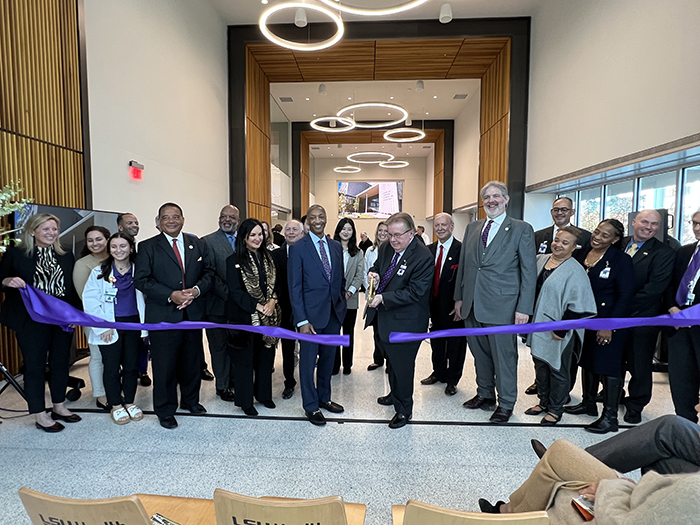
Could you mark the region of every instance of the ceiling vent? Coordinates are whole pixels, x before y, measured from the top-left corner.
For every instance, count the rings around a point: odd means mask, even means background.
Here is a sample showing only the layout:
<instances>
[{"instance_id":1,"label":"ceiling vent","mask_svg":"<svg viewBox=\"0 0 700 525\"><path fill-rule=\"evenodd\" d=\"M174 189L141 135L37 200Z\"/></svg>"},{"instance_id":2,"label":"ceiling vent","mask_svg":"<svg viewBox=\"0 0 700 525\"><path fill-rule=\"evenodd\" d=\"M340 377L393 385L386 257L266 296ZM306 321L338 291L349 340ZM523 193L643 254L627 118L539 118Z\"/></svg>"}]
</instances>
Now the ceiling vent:
<instances>
[{"instance_id":1,"label":"ceiling vent","mask_svg":"<svg viewBox=\"0 0 700 525\"><path fill-rule=\"evenodd\" d=\"M311 149L314 150L318 150L321 148L317 146L311 146Z\"/></svg>"},{"instance_id":2,"label":"ceiling vent","mask_svg":"<svg viewBox=\"0 0 700 525\"><path fill-rule=\"evenodd\" d=\"M284 96L286 97L281 97L279 98L280 102L286 103L290 103L293 102L293 98L292 97ZM466 98L466 95L465 96Z\"/></svg>"},{"instance_id":3,"label":"ceiling vent","mask_svg":"<svg viewBox=\"0 0 700 525\"><path fill-rule=\"evenodd\" d=\"M464 100L467 98L468 94L456 94L453 96L453 100Z\"/></svg>"},{"instance_id":4,"label":"ceiling vent","mask_svg":"<svg viewBox=\"0 0 700 525\"><path fill-rule=\"evenodd\" d=\"M421 148L424 149L430 149L433 147L430 145L425 145Z\"/></svg>"}]
</instances>

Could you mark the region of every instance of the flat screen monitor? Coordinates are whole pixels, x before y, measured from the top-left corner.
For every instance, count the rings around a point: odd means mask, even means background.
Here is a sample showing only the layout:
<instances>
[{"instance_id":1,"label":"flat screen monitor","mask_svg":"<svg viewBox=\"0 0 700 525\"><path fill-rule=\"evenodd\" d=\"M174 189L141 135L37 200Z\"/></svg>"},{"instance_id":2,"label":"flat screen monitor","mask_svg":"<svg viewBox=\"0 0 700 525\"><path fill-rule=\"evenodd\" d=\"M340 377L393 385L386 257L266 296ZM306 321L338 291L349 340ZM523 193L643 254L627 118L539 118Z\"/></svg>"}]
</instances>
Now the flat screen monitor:
<instances>
[{"instance_id":1,"label":"flat screen monitor","mask_svg":"<svg viewBox=\"0 0 700 525\"><path fill-rule=\"evenodd\" d=\"M403 189L403 181L386 181L348 182L338 181L338 218L360 218L383 219L387 218L393 214L402 211Z\"/></svg>"}]
</instances>

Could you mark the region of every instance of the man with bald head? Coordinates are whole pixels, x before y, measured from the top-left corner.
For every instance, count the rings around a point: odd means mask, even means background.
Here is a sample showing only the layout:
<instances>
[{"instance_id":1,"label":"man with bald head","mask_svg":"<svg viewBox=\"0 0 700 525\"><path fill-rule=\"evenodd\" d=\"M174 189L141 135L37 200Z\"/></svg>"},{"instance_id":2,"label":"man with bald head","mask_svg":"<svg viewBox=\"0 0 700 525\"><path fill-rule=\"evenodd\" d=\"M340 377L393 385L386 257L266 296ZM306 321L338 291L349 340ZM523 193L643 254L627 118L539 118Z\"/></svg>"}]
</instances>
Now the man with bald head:
<instances>
[{"instance_id":1,"label":"man with bald head","mask_svg":"<svg viewBox=\"0 0 700 525\"><path fill-rule=\"evenodd\" d=\"M228 296L228 289L226 283L226 259L234 253L238 226L240 219L240 214L238 208L232 205L226 205L221 209L218 221L219 228L214 232L202 238L207 243L215 261L215 277L212 289L206 297L206 312L208 321L218 323L226 323L225 306ZM212 368L216 381L216 393L222 400L230 402L234 401L234 394L231 388L232 384L232 363L228 353L227 336L227 329L206 329L206 333L211 357Z\"/></svg>"},{"instance_id":2,"label":"man with bald head","mask_svg":"<svg viewBox=\"0 0 700 525\"><path fill-rule=\"evenodd\" d=\"M655 237L661 226L661 215L655 210L644 210L639 212L632 222L633 235L623 238L622 246L626 253L632 258L634 271L634 287L635 293L631 310L631 317L651 317L666 313L662 308L662 297L671 280L675 258L675 252L661 240ZM624 356L626 370L630 372L630 381L628 387L628 395L623 402L627 410L624 417L625 422L633 424L641 423L641 412L651 399L652 388L653 357L660 327L640 326L629 330Z\"/></svg>"}]
</instances>

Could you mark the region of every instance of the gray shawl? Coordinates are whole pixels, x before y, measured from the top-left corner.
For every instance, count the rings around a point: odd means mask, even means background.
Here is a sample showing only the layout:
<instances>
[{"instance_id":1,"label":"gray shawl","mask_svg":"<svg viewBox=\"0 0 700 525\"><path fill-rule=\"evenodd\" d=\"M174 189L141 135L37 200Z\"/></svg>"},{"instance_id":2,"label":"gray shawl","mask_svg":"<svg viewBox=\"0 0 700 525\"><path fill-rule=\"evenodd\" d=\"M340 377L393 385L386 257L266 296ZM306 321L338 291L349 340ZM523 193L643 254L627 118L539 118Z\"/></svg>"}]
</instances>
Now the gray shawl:
<instances>
[{"instance_id":1,"label":"gray shawl","mask_svg":"<svg viewBox=\"0 0 700 525\"><path fill-rule=\"evenodd\" d=\"M562 320L563 316L567 309L577 313L585 314L584 317L594 317L597 313L595 298L591 289L589 278L581 265L575 259L570 258L553 271L542 286L536 303L532 321L536 323ZM582 345L584 334L584 329L569 331L563 341L553 340L551 332L542 332L529 334L526 343L530 348L533 356L549 364L554 369L558 371L561 367L561 355L572 337L577 337ZM543 270L551 254L537 255L537 268L538 276Z\"/></svg>"}]
</instances>

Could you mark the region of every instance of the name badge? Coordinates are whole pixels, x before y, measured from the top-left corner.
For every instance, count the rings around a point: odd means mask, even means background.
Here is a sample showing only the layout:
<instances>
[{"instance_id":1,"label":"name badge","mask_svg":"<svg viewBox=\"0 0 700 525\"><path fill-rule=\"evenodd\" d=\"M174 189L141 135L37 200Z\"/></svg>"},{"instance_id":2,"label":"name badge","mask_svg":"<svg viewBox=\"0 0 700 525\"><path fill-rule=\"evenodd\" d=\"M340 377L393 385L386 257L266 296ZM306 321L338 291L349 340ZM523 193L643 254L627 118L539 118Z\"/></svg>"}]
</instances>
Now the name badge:
<instances>
[{"instance_id":1,"label":"name badge","mask_svg":"<svg viewBox=\"0 0 700 525\"><path fill-rule=\"evenodd\" d=\"M116 299L118 289L113 285L112 286L106 289L104 293L105 297L105 302L110 303L114 303Z\"/></svg>"},{"instance_id":2,"label":"name badge","mask_svg":"<svg viewBox=\"0 0 700 525\"><path fill-rule=\"evenodd\" d=\"M606 262L606 267L600 272L599 277L602 279L608 279L610 275L610 268L611 267L607 266L608 263Z\"/></svg>"},{"instance_id":3,"label":"name badge","mask_svg":"<svg viewBox=\"0 0 700 525\"><path fill-rule=\"evenodd\" d=\"M685 305L690 307L693 303L695 299L695 295L691 289L692 285L690 282L688 286L689 290L687 295L687 299Z\"/></svg>"},{"instance_id":4,"label":"name badge","mask_svg":"<svg viewBox=\"0 0 700 525\"><path fill-rule=\"evenodd\" d=\"M538 254L544 254L546 253L547 245L547 241L543 241L540 245L538 250Z\"/></svg>"}]
</instances>

